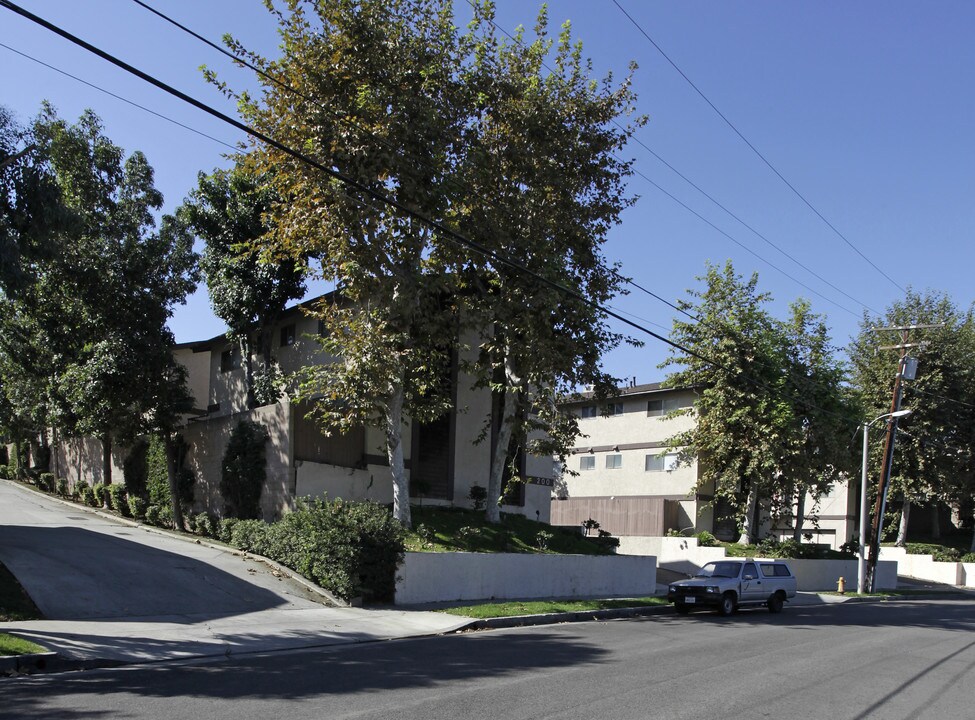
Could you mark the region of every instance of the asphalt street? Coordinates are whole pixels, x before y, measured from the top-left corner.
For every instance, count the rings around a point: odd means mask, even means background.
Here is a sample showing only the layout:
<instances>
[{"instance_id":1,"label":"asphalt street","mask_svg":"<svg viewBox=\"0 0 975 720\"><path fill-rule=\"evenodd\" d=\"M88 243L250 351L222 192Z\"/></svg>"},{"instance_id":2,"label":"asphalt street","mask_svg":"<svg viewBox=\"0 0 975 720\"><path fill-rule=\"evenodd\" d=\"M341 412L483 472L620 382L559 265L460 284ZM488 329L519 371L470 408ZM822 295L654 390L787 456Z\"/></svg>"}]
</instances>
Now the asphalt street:
<instances>
[{"instance_id":1,"label":"asphalt street","mask_svg":"<svg viewBox=\"0 0 975 720\"><path fill-rule=\"evenodd\" d=\"M212 720L317 719L476 720L606 718L616 720L727 718L791 718L835 720L972 718L971 688L975 682L975 603L966 599L789 607L780 616L752 609L726 619L707 613L493 631L258 656L9 679L0 684L3 717L68 720L106 717L160 719L205 717Z\"/></svg>"}]
</instances>

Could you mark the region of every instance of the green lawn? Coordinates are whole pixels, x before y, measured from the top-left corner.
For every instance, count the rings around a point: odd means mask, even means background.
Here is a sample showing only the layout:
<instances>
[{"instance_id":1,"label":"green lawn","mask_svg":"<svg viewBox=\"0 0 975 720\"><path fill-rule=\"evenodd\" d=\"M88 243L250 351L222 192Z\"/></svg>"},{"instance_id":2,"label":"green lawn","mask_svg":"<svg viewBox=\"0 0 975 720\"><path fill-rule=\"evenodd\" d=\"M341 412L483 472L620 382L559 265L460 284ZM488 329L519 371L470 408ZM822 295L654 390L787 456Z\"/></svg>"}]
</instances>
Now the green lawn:
<instances>
[{"instance_id":1,"label":"green lawn","mask_svg":"<svg viewBox=\"0 0 975 720\"><path fill-rule=\"evenodd\" d=\"M36 606L17 580L1 562L0 565L0 622L34 620L43 618Z\"/></svg>"},{"instance_id":2,"label":"green lawn","mask_svg":"<svg viewBox=\"0 0 975 720\"><path fill-rule=\"evenodd\" d=\"M446 608L439 611L441 612L478 619L484 619L528 615L586 611L667 605L666 599L659 597L645 597L629 599L580 600L568 600L514 601L498 603L485 603L467 606Z\"/></svg>"},{"instance_id":3,"label":"green lawn","mask_svg":"<svg viewBox=\"0 0 975 720\"><path fill-rule=\"evenodd\" d=\"M6 633L0 633L0 657L30 654L48 652L45 648L32 642L20 638Z\"/></svg>"},{"instance_id":4,"label":"green lawn","mask_svg":"<svg viewBox=\"0 0 975 720\"><path fill-rule=\"evenodd\" d=\"M502 513L499 526L486 523L483 511L476 512L471 510L431 506L424 507L412 506L413 530L407 534L406 549L410 551L429 552L462 551L496 553L501 552L575 554L598 555L612 553L596 537L586 538L573 529L556 528L519 515ZM549 533L552 537L544 538L546 549L540 548L539 533Z\"/></svg>"}]
</instances>

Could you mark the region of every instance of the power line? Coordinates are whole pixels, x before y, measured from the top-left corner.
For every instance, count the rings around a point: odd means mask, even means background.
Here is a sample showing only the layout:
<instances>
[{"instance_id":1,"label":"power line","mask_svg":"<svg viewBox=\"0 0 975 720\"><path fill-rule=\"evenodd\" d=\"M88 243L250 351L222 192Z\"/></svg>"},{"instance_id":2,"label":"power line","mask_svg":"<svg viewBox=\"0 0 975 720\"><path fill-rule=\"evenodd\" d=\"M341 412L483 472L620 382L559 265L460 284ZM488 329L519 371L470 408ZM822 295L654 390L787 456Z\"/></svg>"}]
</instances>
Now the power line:
<instances>
[{"instance_id":1,"label":"power line","mask_svg":"<svg viewBox=\"0 0 975 720\"><path fill-rule=\"evenodd\" d=\"M0 42L0 46L27 59L116 99L121 101L205 138L213 141L235 151L239 148L178 121L110 91L104 88L83 79L21 51Z\"/></svg>"},{"instance_id":2,"label":"power line","mask_svg":"<svg viewBox=\"0 0 975 720\"><path fill-rule=\"evenodd\" d=\"M517 272L528 275L554 290L650 336L716 369L733 372L730 368L624 317L619 313L583 296L576 291L541 275L519 262L467 238L439 222L407 207L398 201L314 160L255 129L195 99L53 24L21 8L9 0L0 0L0 5L47 29L171 95L244 132L256 139L318 170L374 200L397 210L407 216L443 234L447 238ZM777 394L779 390L743 373L741 379L764 391ZM842 414L814 405L808 407L839 418ZM356 203L371 204L361 198L352 198Z\"/></svg>"},{"instance_id":3,"label":"power line","mask_svg":"<svg viewBox=\"0 0 975 720\"><path fill-rule=\"evenodd\" d=\"M791 183L772 164L739 130L718 108L662 49L645 30L620 4L617 0L612 0L616 6L646 39L712 109L774 174L824 223L841 239L874 269L905 295L908 291L899 284L871 260L842 233Z\"/></svg>"},{"instance_id":4,"label":"power line","mask_svg":"<svg viewBox=\"0 0 975 720\"><path fill-rule=\"evenodd\" d=\"M743 220L652 149L645 143L634 135L632 139L679 177L727 214L769 245L793 262L827 285L865 309L875 314L879 313L855 298L807 266ZM720 229L653 181L640 171L632 171L649 182L664 194L761 261L778 271L797 284L829 303L859 318L859 315L848 308L828 298L783 270ZM494 21L489 19L488 23L515 43L522 44L521 40ZM468 0L469 4L476 9L475 0ZM550 66L542 63L550 72L554 72ZM613 120L615 124L621 128L620 122ZM672 307L671 303L661 300ZM660 298L650 293L652 297Z\"/></svg>"},{"instance_id":5,"label":"power line","mask_svg":"<svg viewBox=\"0 0 975 720\"><path fill-rule=\"evenodd\" d=\"M296 150L194 98L120 59L7 0L0 0L0 5L47 29L171 95L244 132L256 139L316 169L375 200L387 205L437 231L443 233L445 237L482 255L500 264L526 274L555 290L677 349L712 365L720 365L613 311L561 284L549 279L530 269L520 262L507 257L463 236L440 222L411 209L395 199L367 186L337 170L328 167Z\"/></svg>"}]
</instances>

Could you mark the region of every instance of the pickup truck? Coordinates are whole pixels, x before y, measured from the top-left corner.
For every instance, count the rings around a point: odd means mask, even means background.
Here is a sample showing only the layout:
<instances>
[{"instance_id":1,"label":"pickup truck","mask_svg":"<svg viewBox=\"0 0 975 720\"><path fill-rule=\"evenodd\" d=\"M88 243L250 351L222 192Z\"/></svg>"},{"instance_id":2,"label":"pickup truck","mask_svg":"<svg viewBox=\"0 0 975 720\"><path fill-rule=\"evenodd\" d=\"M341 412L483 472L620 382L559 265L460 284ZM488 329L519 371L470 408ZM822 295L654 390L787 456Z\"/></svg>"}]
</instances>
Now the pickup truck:
<instances>
[{"instance_id":1,"label":"pickup truck","mask_svg":"<svg viewBox=\"0 0 975 720\"><path fill-rule=\"evenodd\" d=\"M668 586L667 598L674 606L678 613L685 614L692 608L698 606L715 607L721 615L730 615L740 606L765 604L772 613L781 612L784 603L796 595L798 581L787 564L779 560L727 559L706 564L692 578L672 583Z\"/></svg>"}]
</instances>

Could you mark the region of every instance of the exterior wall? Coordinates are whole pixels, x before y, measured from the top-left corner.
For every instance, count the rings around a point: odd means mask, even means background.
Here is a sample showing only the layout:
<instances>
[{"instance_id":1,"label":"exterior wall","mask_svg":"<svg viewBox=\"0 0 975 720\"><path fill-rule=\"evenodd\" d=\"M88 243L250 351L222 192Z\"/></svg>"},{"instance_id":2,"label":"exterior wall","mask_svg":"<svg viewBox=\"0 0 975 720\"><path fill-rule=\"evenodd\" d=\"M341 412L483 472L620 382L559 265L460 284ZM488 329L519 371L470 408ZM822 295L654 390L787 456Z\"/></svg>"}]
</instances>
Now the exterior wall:
<instances>
[{"instance_id":1,"label":"exterior wall","mask_svg":"<svg viewBox=\"0 0 975 720\"><path fill-rule=\"evenodd\" d=\"M844 479L836 482L827 494L823 495L817 503L811 494L807 494L805 505L806 519L803 525L803 535L811 534L813 543L829 545L834 551L858 535L858 518L857 514L859 483L855 481L851 483ZM794 513L793 517L775 528L774 533L779 539L791 539L793 533ZM813 523L811 516L818 518L818 529Z\"/></svg>"},{"instance_id":2,"label":"exterior wall","mask_svg":"<svg viewBox=\"0 0 975 720\"><path fill-rule=\"evenodd\" d=\"M177 347L173 353L174 357L187 371L187 388L193 398L193 407L199 411L205 411L210 401L210 392L212 353L208 350L195 350L191 347Z\"/></svg>"},{"instance_id":3,"label":"exterior wall","mask_svg":"<svg viewBox=\"0 0 975 720\"><path fill-rule=\"evenodd\" d=\"M60 475L68 480L69 487L73 490L81 479L90 485L105 482L102 469L102 445L99 440L89 437L75 437L67 438L60 436L56 446L52 447L52 467L56 466ZM113 446L112 457L112 483L124 483L122 466L128 451L125 447Z\"/></svg>"},{"instance_id":4,"label":"exterior wall","mask_svg":"<svg viewBox=\"0 0 975 720\"><path fill-rule=\"evenodd\" d=\"M438 553L408 553L397 573L396 605L424 603L495 599L523 599L536 598L641 596L654 594L656 589L656 558L650 557L520 554Z\"/></svg>"},{"instance_id":5,"label":"exterior wall","mask_svg":"<svg viewBox=\"0 0 975 720\"><path fill-rule=\"evenodd\" d=\"M616 554L629 555L645 555L656 556L659 567L690 575L694 573L708 562L724 559L726 553L722 547L700 547L697 538L671 537L620 537L620 543Z\"/></svg>"},{"instance_id":6,"label":"exterior wall","mask_svg":"<svg viewBox=\"0 0 975 720\"><path fill-rule=\"evenodd\" d=\"M975 588L975 563L961 563L962 568L961 571L961 584L967 587Z\"/></svg>"},{"instance_id":7,"label":"exterior wall","mask_svg":"<svg viewBox=\"0 0 975 720\"><path fill-rule=\"evenodd\" d=\"M896 562L899 575L951 585L960 585L965 583L963 563L934 561L932 555L925 555L909 554L906 549L895 547L880 547L880 560L888 560Z\"/></svg>"},{"instance_id":8,"label":"exterior wall","mask_svg":"<svg viewBox=\"0 0 975 720\"><path fill-rule=\"evenodd\" d=\"M799 591L836 591L838 579L843 576L847 590L855 593L857 585L857 559L842 560L787 559L788 563L797 577ZM897 563L882 560L877 563L875 589L896 589L897 583L898 567Z\"/></svg>"},{"instance_id":9,"label":"exterior wall","mask_svg":"<svg viewBox=\"0 0 975 720\"><path fill-rule=\"evenodd\" d=\"M648 535L651 531L662 535L669 529L711 530L713 514L705 497L700 497L695 490L698 480L697 462L693 459L689 465L671 466L671 458L664 459L669 469L646 469L648 455L655 457L665 453L668 439L677 433L693 428L695 420L693 414L674 418L648 414L648 401L678 402L682 405L691 404L696 396L692 389L661 389L658 384L624 389L622 395L608 402L622 405L622 413L608 416L581 417L581 408L595 403L582 401L570 404L567 409L579 415L579 434L574 451L567 461L567 469L577 474L563 473L564 488L558 495L566 495L570 504L556 503L553 507L553 523L574 524L581 507L591 505L595 508L610 503L602 512L607 517L592 515L606 529L615 534ZM650 498L675 502L675 510L667 513L665 526L658 527L662 517L623 519L627 515L641 515L650 509ZM607 467L607 456L620 455L620 467ZM592 458L596 466L590 470L582 469L583 458Z\"/></svg>"},{"instance_id":10,"label":"exterior wall","mask_svg":"<svg viewBox=\"0 0 975 720\"><path fill-rule=\"evenodd\" d=\"M296 497L323 497L355 501L364 501L369 500L384 504L393 503L392 486L389 466L367 465L366 469L356 469L303 461L296 468Z\"/></svg>"},{"instance_id":11,"label":"exterior wall","mask_svg":"<svg viewBox=\"0 0 975 720\"><path fill-rule=\"evenodd\" d=\"M222 461L231 432L238 422L245 419L261 424L269 431L269 440L266 446L267 478L261 498L262 516L268 520L275 519L292 506L294 483L294 473L291 463L290 403L284 401L275 405L258 408L250 411L189 423L182 433L189 446L187 464L196 477L194 510L223 514L224 507L219 488Z\"/></svg>"}]
</instances>

